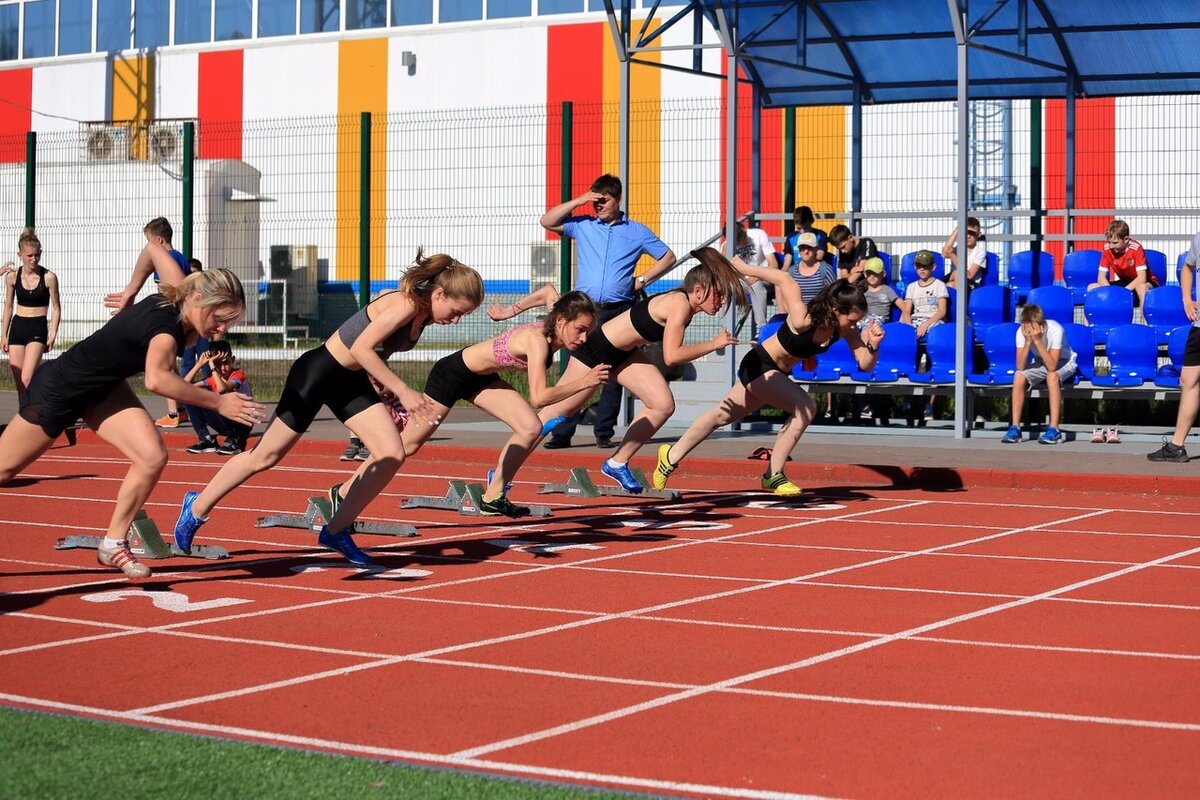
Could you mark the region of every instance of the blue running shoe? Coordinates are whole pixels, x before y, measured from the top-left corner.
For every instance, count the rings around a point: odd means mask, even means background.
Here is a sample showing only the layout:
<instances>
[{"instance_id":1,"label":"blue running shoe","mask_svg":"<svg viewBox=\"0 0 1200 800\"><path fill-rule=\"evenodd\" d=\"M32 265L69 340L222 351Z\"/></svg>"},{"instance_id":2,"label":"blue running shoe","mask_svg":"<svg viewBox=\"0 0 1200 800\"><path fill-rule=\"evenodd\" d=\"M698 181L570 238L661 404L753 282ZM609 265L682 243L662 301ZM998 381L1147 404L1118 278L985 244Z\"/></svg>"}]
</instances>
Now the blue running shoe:
<instances>
[{"instance_id":1,"label":"blue running shoe","mask_svg":"<svg viewBox=\"0 0 1200 800\"><path fill-rule=\"evenodd\" d=\"M318 537L319 544L338 552L352 563L358 566L372 566L375 562L355 544L351 535L352 527L339 532L331 533L327 526L323 526Z\"/></svg>"},{"instance_id":2,"label":"blue running shoe","mask_svg":"<svg viewBox=\"0 0 1200 800\"><path fill-rule=\"evenodd\" d=\"M174 529L174 543L184 554L190 554L193 539L197 531L208 520L197 518L191 509L199 493L195 491L185 493L181 506L181 510Z\"/></svg>"},{"instance_id":3,"label":"blue running shoe","mask_svg":"<svg viewBox=\"0 0 1200 800\"><path fill-rule=\"evenodd\" d=\"M602 466L601 470L603 474L617 481L623 490L632 494L638 494L642 493L644 487L633 477L627 465L623 465L619 467L611 467L607 459Z\"/></svg>"},{"instance_id":4,"label":"blue running shoe","mask_svg":"<svg viewBox=\"0 0 1200 800\"><path fill-rule=\"evenodd\" d=\"M551 433L558 425L566 421L566 416L557 416L546 421L543 425L541 435L544 437Z\"/></svg>"},{"instance_id":5,"label":"blue running shoe","mask_svg":"<svg viewBox=\"0 0 1200 800\"><path fill-rule=\"evenodd\" d=\"M488 471L487 476L487 484L490 485L494 477L495 469L493 468ZM504 486L503 491L506 495L509 490L510 491L513 485L511 481Z\"/></svg>"},{"instance_id":6,"label":"blue running shoe","mask_svg":"<svg viewBox=\"0 0 1200 800\"><path fill-rule=\"evenodd\" d=\"M1019 443L1021 440L1021 431L1019 427L1015 425L1010 425L1005 434L1001 439L1001 443Z\"/></svg>"}]
</instances>

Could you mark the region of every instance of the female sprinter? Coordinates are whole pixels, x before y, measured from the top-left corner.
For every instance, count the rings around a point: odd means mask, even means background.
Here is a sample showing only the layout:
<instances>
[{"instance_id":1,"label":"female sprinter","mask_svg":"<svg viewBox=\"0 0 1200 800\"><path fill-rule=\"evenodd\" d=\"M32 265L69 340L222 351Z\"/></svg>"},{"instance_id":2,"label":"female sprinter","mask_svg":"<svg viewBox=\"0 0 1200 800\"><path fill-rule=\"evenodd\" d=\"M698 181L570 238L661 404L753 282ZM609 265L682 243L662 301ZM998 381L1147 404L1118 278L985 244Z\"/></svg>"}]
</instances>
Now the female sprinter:
<instances>
[{"instance_id":1,"label":"female sprinter","mask_svg":"<svg viewBox=\"0 0 1200 800\"><path fill-rule=\"evenodd\" d=\"M177 285L161 285L162 291L115 315L107 324L35 373L18 413L0 438L0 484L11 479L43 453L64 429L80 417L105 441L117 447L132 463L119 489L108 529L97 552L101 564L118 568L130 579L147 577L151 572L129 552L126 536L135 513L142 508L167 463L167 452L152 420L125 379L145 370L145 388L159 395L212 410L233 421L251 425L261 418L263 406L238 393L216 394L183 381L173 370L177 353L199 334L209 338L222 334L245 310L244 288L234 274L226 270L213 270L191 276Z\"/></svg>"},{"instance_id":2,"label":"female sprinter","mask_svg":"<svg viewBox=\"0 0 1200 800\"><path fill-rule=\"evenodd\" d=\"M372 564L370 557L354 544L352 523L365 506L386 486L404 460L404 444L389 412L372 385L372 378L420 420L429 412L422 395L407 386L385 363L391 354L412 349L427 324L454 324L482 304L484 284L476 271L441 253L425 258L419 249L413 266L406 271L397 291L384 293L354 314L322 345L298 357L289 372L274 418L254 449L233 457L201 492L186 492L175 528L175 544L187 553L195 533L222 498L253 476L276 465L300 439L324 404L369 448L371 454L327 525L320 532L318 541L361 566Z\"/></svg>"},{"instance_id":3,"label":"female sprinter","mask_svg":"<svg viewBox=\"0 0 1200 800\"><path fill-rule=\"evenodd\" d=\"M543 426L534 409L581 395L585 398L608 378L608 365L598 365L570 381L560 380L554 387L548 386L548 373L554 354L562 348L572 352L584 342L595 324L597 308L585 293L573 291L556 300L545 320L513 327L495 338L478 343L439 360L431 370L424 388L425 402L433 413L402 423L405 456L414 456L448 415L458 399L464 399L509 426L513 433L501 452L499 469L490 471L480 511L484 515L526 516L530 509L512 504L505 495L506 486L542 436ZM530 397L529 402L497 373L502 370L527 371ZM330 498L336 509L343 502L338 485L330 489ZM532 302L517 301L526 309Z\"/></svg>"},{"instance_id":4,"label":"female sprinter","mask_svg":"<svg viewBox=\"0 0 1200 800\"><path fill-rule=\"evenodd\" d=\"M0 328L0 350L8 354L19 400L23 397L45 351L53 347L61 319L58 278L54 273L39 265L43 247L31 227L21 233L18 242L19 268L5 276L3 318Z\"/></svg>"},{"instance_id":5,"label":"female sprinter","mask_svg":"<svg viewBox=\"0 0 1200 800\"><path fill-rule=\"evenodd\" d=\"M686 455L718 428L736 421L766 404L789 412L791 417L778 433L767 470L762 479L761 486L779 496L795 496L801 494L801 488L788 480L783 471L788 456L815 415L815 404L805 390L791 380L790 372L798 362L828 350L838 338L846 339L861 370L873 369L884 331L876 320L860 333L856 323L866 315L867 307L863 289L841 278L822 290L805 306L799 286L787 272L750 266L736 258L735 265L748 277L772 283L787 305L787 315L775 334L749 350L741 362L738 373L739 381L713 409L698 417L675 444L659 446L653 481L656 488L665 488L667 479Z\"/></svg>"},{"instance_id":6,"label":"female sprinter","mask_svg":"<svg viewBox=\"0 0 1200 800\"><path fill-rule=\"evenodd\" d=\"M625 491L637 494L644 488L628 470L628 461L665 423L674 412L674 399L666 379L637 347L652 342L662 342L664 362L669 366L687 363L738 341L724 328L708 342L684 344L685 329L698 311L714 317L732 297L741 308L747 304L747 291L738 273L726 258L710 247L693 252L700 264L687 272L680 288L649 297L601 326L574 352L560 381L566 383L577 380L589 370L605 364L611 367L613 377L642 402L643 407L629 427L615 453L602 466L602 473L617 481ZM577 395L543 408L539 416L544 423L556 417L570 417L587 401L587 395Z\"/></svg>"}]
</instances>

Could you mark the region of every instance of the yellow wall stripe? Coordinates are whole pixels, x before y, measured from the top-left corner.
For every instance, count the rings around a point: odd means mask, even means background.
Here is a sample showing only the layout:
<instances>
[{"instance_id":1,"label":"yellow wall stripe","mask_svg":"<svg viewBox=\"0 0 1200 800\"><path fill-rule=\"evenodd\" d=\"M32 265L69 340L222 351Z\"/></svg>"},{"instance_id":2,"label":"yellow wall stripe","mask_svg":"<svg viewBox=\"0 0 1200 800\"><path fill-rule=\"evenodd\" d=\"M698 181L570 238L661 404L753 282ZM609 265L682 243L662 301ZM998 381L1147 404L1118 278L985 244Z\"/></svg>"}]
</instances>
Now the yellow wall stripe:
<instances>
[{"instance_id":1,"label":"yellow wall stripe","mask_svg":"<svg viewBox=\"0 0 1200 800\"><path fill-rule=\"evenodd\" d=\"M358 280L359 274L360 115L363 111L372 113L371 162L371 236L370 259L372 280L382 280L386 274L386 139L388 39L345 40L339 43L336 214L336 280Z\"/></svg>"},{"instance_id":2,"label":"yellow wall stripe","mask_svg":"<svg viewBox=\"0 0 1200 800\"><path fill-rule=\"evenodd\" d=\"M155 96L155 62L153 54L132 57L114 56L112 63L112 104L110 118L114 121L127 121L145 123L155 116L154 100ZM146 125L141 124L131 126L131 158L145 159L147 155Z\"/></svg>"},{"instance_id":3,"label":"yellow wall stripe","mask_svg":"<svg viewBox=\"0 0 1200 800\"><path fill-rule=\"evenodd\" d=\"M634 63L630 71L630 133L629 173L624 189L627 196L626 208L630 218L644 224L661 237L661 207L662 69ZM603 95L606 111L611 108L611 114L606 113L603 129L603 155L604 171L618 175L619 145L619 63L614 47L606 46L604 50L603 79ZM638 55L638 60L661 63L661 53L645 52ZM648 269L654 260L644 255L635 270L638 275ZM642 20L633 20L632 30L641 31ZM657 22L648 29L647 34L658 27Z\"/></svg>"},{"instance_id":4,"label":"yellow wall stripe","mask_svg":"<svg viewBox=\"0 0 1200 800\"><path fill-rule=\"evenodd\" d=\"M796 205L808 205L817 213L842 210L847 207L847 184L849 164L846 153L847 108L839 106L797 107L796 112L796 178L797 184ZM845 221L818 220L818 226L828 231L834 224Z\"/></svg>"}]
</instances>

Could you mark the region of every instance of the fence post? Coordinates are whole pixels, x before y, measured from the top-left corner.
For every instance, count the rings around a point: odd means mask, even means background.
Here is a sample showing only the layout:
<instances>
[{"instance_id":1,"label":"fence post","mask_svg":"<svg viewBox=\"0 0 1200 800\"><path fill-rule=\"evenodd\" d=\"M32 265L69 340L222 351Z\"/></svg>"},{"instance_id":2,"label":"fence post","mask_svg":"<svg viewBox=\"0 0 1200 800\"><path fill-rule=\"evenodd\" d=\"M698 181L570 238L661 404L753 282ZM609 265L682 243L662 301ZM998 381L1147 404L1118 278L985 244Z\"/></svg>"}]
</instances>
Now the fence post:
<instances>
[{"instance_id":1,"label":"fence post","mask_svg":"<svg viewBox=\"0 0 1200 800\"><path fill-rule=\"evenodd\" d=\"M1030 209L1034 212L1030 218L1031 250L1040 250L1042 241L1042 185L1043 173L1042 160L1043 156L1042 145L1042 100L1034 98L1030 102Z\"/></svg>"},{"instance_id":2,"label":"fence post","mask_svg":"<svg viewBox=\"0 0 1200 800\"><path fill-rule=\"evenodd\" d=\"M565 100L561 105L561 145L560 192L561 202L569 201L572 197L573 147L573 103ZM560 238L560 268L559 272L560 292L566 294L571 288L571 239L563 234ZM532 291L537 287L530 287Z\"/></svg>"},{"instance_id":3,"label":"fence post","mask_svg":"<svg viewBox=\"0 0 1200 800\"><path fill-rule=\"evenodd\" d=\"M360 156L360 218L359 233L360 237L359 254L360 259L359 278L359 307L367 305L370 299L370 260L371 208L370 196L371 188L371 112L363 111L361 115Z\"/></svg>"},{"instance_id":4,"label":"fence post","mask_svg":"<svg viewBox=\"0 0 1200 800\"><path fill-rule=\"evenodd\" d=\"M36 226L36 131L28 131L26 135L26 163L25 186L25 228L31 228Z\"/></svg>"},{"instance_id":5,"label":"fence post","mask_svg":"<svg viewBox=\"0 0 1200 800\"><path fill-rule=\"evenodd\" d=\"M186 259L191 259L193 255L194 211L195 122L185 122L183 130L182 179L182 208L181 251Z\"/></svg>"},{"instance_id":6,"label":"fence post","mask_svg":"<svg viewBox=\"0 0 1200 800\"><path fill-rule=\"evenodd\" d=\"M784 121L783 162L782 169L784 194L783 198L784 212L788 215L784 222L784 234L786 238L795 232L794 213L796 206L795 143L796 131L796 114L795 107L787 107L784 111Z\"/></svg>"}]
</instances>

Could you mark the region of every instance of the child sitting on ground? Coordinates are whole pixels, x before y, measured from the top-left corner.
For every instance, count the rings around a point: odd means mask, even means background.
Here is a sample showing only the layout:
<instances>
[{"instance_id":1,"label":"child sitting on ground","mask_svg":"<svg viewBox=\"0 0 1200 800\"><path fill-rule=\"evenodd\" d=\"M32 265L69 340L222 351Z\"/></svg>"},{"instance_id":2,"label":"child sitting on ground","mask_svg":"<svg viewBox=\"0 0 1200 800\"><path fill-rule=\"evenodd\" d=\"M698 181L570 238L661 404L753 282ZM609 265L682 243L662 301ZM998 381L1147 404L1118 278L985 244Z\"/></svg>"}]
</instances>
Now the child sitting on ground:
<instances>
[{"instance_id":1,"label":"child sitting on ground","mask_svg":"<svg viewBox=\"0 0 1200 800\"><path fill-rule=\"evenodd\" d=\"M229 420L212 411L190 405L185 408L198 437L198 442L186 449L188 453L197 454L213 452L223 455L234 455L244 451L251 426ZM237 392L251 398L252 390L243 370L236 366L230 345L226 340L212 341L207 351L199 356L195 364L184 378L191 384L206 365L211 373L201 381L208 390L220 394ZM226 439L219 447L215 436L210 433L210 427Z\"/></svg>"}]
</instances>

